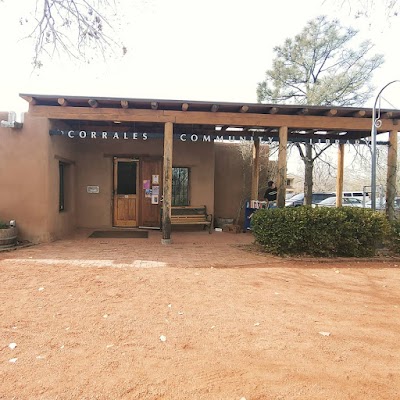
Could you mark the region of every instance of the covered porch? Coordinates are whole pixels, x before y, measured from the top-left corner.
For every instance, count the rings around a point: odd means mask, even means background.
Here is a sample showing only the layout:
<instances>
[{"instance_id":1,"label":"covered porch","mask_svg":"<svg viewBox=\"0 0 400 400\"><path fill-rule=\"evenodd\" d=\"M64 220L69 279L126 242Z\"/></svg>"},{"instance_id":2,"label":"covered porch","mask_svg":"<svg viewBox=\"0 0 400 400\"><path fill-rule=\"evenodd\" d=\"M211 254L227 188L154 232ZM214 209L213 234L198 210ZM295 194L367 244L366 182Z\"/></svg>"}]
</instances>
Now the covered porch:
<instances>
[{"instance_id":1,"label":"covered porch","mask_svg":"<svg viewBox=\"0 0 400 400\"><path fill-rule=\"evenodd\" d=\"M51 134L74 138L93 136L98 138L111 135L118 140L141 138L158 137L162 142L160 185L162 200L162 242L168 244L171 240L172 172L174 147L190 143L197 143L202 146L219 141L235 142L239 140L251 141L253 148L253 161L251 198L257 199L258 195L260 165L259 160L260 146L267 146L274 142L279 142L277 185L278 189L277 205L283 208L285 201L287 166L287 143L296 141L307 143L335 143L338 147L337 199L340 206L343 188L343 169L345 153L345 144L359 143L368 144L371 128L372 109L364 108L281 105L244 103L207 102L153 99L131 99L71 96L55 96L25 94L20 95L29 102L29 116L48 118L51 122ZM377 133L389 132L389 142L381 143L389 147L388 157L387 190L387 212L390 217L395 194L397 154L397 137L399 110L381 110L382 124ZM56 126L62 120L62 126Z\"/></svg>"}]
</instances>

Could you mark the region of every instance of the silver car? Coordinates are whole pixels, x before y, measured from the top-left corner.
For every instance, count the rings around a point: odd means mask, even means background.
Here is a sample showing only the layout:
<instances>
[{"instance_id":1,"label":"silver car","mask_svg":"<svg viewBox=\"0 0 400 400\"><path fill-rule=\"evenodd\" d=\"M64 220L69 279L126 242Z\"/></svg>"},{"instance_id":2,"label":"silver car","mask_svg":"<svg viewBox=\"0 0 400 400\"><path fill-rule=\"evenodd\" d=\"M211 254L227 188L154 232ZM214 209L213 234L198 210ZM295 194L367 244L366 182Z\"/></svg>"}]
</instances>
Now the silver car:
<instances>
[{"instance_id":1,"label":"silver car","mask_svg":"<svg viewBox=\"0 0 400 400\"><path fill-rule=\"evenodd\" d=\"M363 203L360 199L353 197L343 197L342 200L342 206L349 207L363 207ZM313 207L317 206L320 207L336 207L336 196L332 196L327 198L316 204L313 204Z\"/></svg>"}]
</instances>

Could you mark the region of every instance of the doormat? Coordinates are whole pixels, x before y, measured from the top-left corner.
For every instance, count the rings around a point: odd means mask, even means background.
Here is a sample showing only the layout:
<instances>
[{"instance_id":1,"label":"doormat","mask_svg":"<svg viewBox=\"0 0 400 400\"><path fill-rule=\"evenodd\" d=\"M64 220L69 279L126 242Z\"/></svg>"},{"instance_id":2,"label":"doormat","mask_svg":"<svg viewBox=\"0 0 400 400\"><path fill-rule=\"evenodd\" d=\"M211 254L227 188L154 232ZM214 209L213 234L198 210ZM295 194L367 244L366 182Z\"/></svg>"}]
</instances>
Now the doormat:
<instances>
[{"instance_id":1,"label":"doormat","mask_svg":"<svg viewBox=\"0 0 400 400\"><path fill-rule=\"evenodd\" d=\"M148 231L95 231L88 237L91 238L148 238Z\"/></svg>"}]
</instances>

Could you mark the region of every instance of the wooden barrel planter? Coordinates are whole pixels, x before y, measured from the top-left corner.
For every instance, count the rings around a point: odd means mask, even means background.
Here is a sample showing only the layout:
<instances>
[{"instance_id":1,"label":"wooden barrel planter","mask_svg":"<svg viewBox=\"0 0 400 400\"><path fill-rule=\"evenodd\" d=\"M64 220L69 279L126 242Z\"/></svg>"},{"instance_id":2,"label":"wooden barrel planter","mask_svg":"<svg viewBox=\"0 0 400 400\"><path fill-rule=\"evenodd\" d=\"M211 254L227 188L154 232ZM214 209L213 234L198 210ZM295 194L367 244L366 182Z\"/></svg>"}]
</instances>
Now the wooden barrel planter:
<instances>
[{"instance_id":1,"label":"wooden barrel planter","mask_svg":"<svg viewBox=\"0 0 400 400\"><path fill-rule=\"evenodd\" d=\"M17 241L17 227L8 227L4 228L0 228L0 250L3 249L13 247L16 245Z\"/></svg>"}]
</instances>

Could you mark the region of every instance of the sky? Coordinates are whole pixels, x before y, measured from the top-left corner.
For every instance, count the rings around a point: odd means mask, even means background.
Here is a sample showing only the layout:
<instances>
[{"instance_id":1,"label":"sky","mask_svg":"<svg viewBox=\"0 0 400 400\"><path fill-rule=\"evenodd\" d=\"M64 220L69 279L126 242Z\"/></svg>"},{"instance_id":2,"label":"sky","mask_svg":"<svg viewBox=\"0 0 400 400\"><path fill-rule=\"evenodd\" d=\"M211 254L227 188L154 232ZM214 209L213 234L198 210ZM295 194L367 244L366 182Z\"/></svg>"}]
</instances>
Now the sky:
<instances>
[{"instance_id":1,"label":"sky","mask_svg":"<svg viewBox=\"0 0 400 400\"><path fill-rule=\"evenodd\" d=\"M119 0L118 9L121 18L115 21L115 38L121 38L128 51L123 58L119 52L104 59L100 56L89 64L80 63L65 56L59 56L44 60L44 67L37 71L32 70L33 43L23 38L26 34L18 20L35 8L35 0L4 0L0 5L0 36L1 62L0 111L15 111L19 113L27 109L27 103L19 98L20 93L187 100L247 102L256 102L256 87L272 64L274 46L281 45L286 38L294 36L302 30L307 21L323 14L339 19L342 25L354 27L360 31L360 39L370 38L376 45L375 52L385 54L385 64L375 73L373 82L377 89L366 107L372 106L379 89L392 80L400 79L397 50L397 40L400 36L400 25L398 20L387 21L384 10L377 8L370 19L355 19L340 0L282 0L278 1L256 0L197 0ZM384 90L382 107L400 108L400 84L396 83Z\"/></svg>"}]
</instances>

